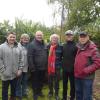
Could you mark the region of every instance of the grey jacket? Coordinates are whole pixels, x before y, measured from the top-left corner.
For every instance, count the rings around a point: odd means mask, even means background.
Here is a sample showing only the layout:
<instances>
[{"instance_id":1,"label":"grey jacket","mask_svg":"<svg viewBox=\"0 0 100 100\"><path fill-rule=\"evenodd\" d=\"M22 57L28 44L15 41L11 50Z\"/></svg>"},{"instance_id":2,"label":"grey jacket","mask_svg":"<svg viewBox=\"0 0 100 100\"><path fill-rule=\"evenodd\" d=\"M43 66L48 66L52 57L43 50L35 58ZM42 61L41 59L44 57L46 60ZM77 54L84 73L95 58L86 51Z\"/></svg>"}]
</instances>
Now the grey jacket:
<instances>
[{"instance_id":1,"label":"grey jacket","mask_svg":"<svg viewBox=\"0 0 100 100\"><path fill-rule=\"evenodd\" d=\"M23 72L27 72L28 71L28 67L27 54L27 48L25 48L25 47L20 44L22 43L18 43L18 47L22 50L22 55L23 65L24 63L23 68Z\"/></svg>"},{"instance_id":2,"label":"grey jacket","mask_svg":"<svg viewBox=\"0 0 100 100\"><path fill-rule=\"evenodd\" d=\"M15 47L10 47L6 41L5 43L1 44L0 47L0 72L1 78L3 81L10 80L14 79L16 76L17 71L22 68L23 68L22 55L21 49L19 48L17 44L15 45L13 46Z\"/></svg>"}]
</instances>

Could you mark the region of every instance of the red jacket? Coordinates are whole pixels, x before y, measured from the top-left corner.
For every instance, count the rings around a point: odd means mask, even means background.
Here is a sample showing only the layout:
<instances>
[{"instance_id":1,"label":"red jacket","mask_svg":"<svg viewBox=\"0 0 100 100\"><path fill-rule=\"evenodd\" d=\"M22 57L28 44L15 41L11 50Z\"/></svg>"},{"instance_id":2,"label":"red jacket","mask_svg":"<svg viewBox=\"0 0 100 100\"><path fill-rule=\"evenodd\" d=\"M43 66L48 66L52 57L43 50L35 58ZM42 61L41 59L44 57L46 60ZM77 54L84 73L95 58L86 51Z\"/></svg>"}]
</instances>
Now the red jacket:
<instances>
[{"instance_id":1,"label":"red jacket","mask_svg":"<svg viewBox=\"0 0 100 100\"><path fill-rule=\"evenodd\" d=\"M75 66L74 71L76 79L77 78L86 78L90 76L95 73L96 70L100 68L100 55L97 48L96 47L96 46L93 42L89 41L84 47L82 47L79 45L78 44L78 49L77 54L75 60Z\"/></svg>"}]
</instances>

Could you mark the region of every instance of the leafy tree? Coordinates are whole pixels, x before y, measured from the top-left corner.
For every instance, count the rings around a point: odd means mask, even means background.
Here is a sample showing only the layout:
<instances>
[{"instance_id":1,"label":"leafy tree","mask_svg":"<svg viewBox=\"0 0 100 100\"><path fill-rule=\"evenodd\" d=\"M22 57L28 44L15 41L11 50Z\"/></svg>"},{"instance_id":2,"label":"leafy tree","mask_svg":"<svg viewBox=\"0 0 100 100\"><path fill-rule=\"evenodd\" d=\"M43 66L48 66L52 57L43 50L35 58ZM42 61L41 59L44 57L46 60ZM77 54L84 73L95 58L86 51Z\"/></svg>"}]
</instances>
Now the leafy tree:
<instances>
[{"instance_id":1,"label":"leafy tree","mask_svg":"<svg viewBox=\"0 0 100 100\"><path fill-rule=\"evenodd\" d=\"M76 31L76 32L82 30L87 30L89 31L92 38L93 39L99 42L100 38L100 17L99 19L100 15L100 1L98 0L49 0L47 1L51 4L55 4L57 1L60 5L64 5L64 12L65 10L63 17L64 15L65 21L64 19L63 30L62 34L65 30L69 29L72 29Z\"/></svg>"},{"instance_id":2,"label":"leafy tree","mask_svg":"<svg viewBox=\"0 0 100 100\"><path fill-rule=\"evenodd\" d=\"M77 26L81 28L82 28L92 22L96 22L95 21L100 15L100 3L99 5L97 0L74 0L73 3L73 5L71 9L70 8L69 20L67 21L68 23L68 27L72 27L70 28Z\"/></svg>"},{"instance_id":3,"label":"leafy tree","mask_svg":"<svg viewBox=\"0 0 100 100\"><path fill-rule=\"evenodd\" d=\"M66 25L68 29L71 29L78 26L79 28L80 26L80 28L85 26L92 22L95 22L96 19L100 17L100 1L98 0L49 0L47 1L51 4L55 4L53 3L57 2L61 5L65 5L64 6L65 11L67 11L65 15L64 15L66 18Z\"/></svg>"},{"instance_id":4,"label":"leafy tree","mask_svg":"<svg viewBox=\"0 0 100 100\"><path fill-rule=\"evenodd\" d=\"M6 39L6 35L8 31L12 31L13 29L14 28L10 25L8 20L4 20L3 23L0 23L0 43L4 42Z\"/></svg>"},{"instance_id":5,"label":"leafy tree","mask_svg":"<svg viewBox=\"0 0 100 100\"><path fill-rule=\"evenodd\" d=\"M21 35L21 34L25 33L29 34L29 35L31 39L31 41L34 37L34 33L39 30L43 31L45 38L45 39L49 39L50 34L51 36L52 30L53 29L46 27L47 26L40 24L42 23L35 23L30 20L28 21L29 20L20 19L16 18L14 23L11 25L10 26L9 21L4 20L4 22L2 23L0 23L0 43L4 42L5 41L5 37L8 31L13 31L17 33L17 39L19 42L19 39Z\"/></svg>"}]
</instances>

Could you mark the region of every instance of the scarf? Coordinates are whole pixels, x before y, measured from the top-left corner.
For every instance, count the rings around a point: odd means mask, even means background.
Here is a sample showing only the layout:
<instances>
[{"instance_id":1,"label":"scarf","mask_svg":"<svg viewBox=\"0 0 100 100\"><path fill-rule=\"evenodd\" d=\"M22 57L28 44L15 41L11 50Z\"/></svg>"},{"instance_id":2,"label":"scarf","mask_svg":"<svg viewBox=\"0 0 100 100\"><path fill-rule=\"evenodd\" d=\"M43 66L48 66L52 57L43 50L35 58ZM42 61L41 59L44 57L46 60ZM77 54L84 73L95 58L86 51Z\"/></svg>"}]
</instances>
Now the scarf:
<instances>
[{"instance_id":1,"label":"scarf","mask_svg":"<svg viewBox=\"0 0 100 100\"><path fill-rule=\"evenodd\" d=\"M48 59L48 73L49 75L54 74L55 74L55 62L56 54L55 53L56 45L51 45L50 48Z\"/></svg>"}]
</instances>

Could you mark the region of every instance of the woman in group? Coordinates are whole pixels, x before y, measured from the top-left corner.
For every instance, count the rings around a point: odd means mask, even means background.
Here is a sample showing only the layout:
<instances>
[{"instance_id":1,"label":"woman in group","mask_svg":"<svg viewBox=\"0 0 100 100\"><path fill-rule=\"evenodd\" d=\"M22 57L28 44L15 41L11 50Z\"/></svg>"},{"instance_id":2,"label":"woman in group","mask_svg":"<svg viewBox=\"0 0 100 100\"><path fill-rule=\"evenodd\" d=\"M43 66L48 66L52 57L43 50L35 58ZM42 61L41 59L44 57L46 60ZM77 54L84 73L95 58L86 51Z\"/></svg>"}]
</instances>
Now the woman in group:
<instances>
[{"instance_id":1,"label":"woman in group","mask_svg":"<svg viewBox=\"0 0 100 100\"><path fill-rule=\"evenodd\" d=\"M62 64L62 47L59 43L59 35L55 34L54 34L50 36L50 44L48 46L49 55L48 56L48 78L49 88L49 92L48 96L51 97L53 96L53 87L55 90L55 96L56 100L59 100L59 94L58 96L59 92L59 83L60 75L60 71Z\"/></svg>"},{"instance_id":2,"label":"woman in group","mask_svg":"<svg viewBox=\"0 0 100 100\"><path fill-rule=\"evenodd\" d=\"M28 79L27 81L28 76L27 78L28 66L27 55L27 51L28 45L30 38L28 34L25 33L21 35L19 44L18 45L21 50L22 50L22 54L23 62L24 63L22 75L18 78L16 90L16 95L19 100L21 100L23 96L26 97L27 97L27 83Z\"/></svg>"}]
</instances>

